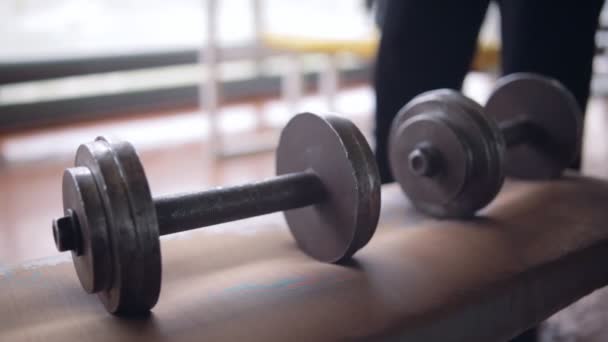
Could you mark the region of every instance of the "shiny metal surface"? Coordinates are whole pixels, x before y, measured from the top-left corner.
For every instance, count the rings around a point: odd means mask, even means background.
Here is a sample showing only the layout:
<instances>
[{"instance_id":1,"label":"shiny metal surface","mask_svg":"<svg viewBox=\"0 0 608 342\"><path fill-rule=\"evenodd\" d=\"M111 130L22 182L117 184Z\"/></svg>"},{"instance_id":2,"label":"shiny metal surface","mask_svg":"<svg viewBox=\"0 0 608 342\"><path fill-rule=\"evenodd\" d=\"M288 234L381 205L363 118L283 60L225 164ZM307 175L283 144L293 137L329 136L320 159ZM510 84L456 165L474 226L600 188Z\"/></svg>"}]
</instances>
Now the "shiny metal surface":
<instances>
[{"instance_id":1,"label":"shiny metal surface","mask_svg":"<svg viewBox=\"0 0 608 342\"><path fill-rule=\"evenodd\" d=\"M161 261L159 236L155 210L143 168L135 151L128 142L111 142L103 138L98 138L94 142L83 145L78 149L75 163L77 167L87 167L95 180L97 189L104 189L98 192L102 206L95 215L102 211L106 219L112 271L108 286L102 289L98 294L106 309L111 313L128 314L145 312L156 304L160 292L161 280ZM91 245L97 244L97 240L92 240ZM102 229L97 226L92 226L91 229ZM80 222L84 217L78 217Z\"/></svg>"},{"instance_id":2,"label":"shiny metal surface","mask_svg":"<svg viewBox=\"0 0 608 342\"><path fill-rule=\"evenodd\" d=\"M519 139L519 144L509 147L506 153L505 173L509 176L527 179L543 179L559 177L565 169L569 167L579 155L582 138L582 113L573 95L562 85L558 81L542 76L526 73L519 73L500 78L485 107L486 114L502 126L516 120L528 122L535 130L528 129L524 137Z\"/></svg>"},{"instance_id":3,"label":"shiny metal surface","mask_svg":"<svg viewBox=\"0 0 608 342\"><path fill-rule=\"evenodd\" d=\"M433 216L446 218L471 216L495 197L503 182L504 142L496 126L485 118L481 108L478 104L453 90L443 89L424 93L416 97L401 110L393 123L389 143L389 157L393 175L413 204L422 211ZM427 154L428 163L433 165L433 173L421 174L412 169L411 160L412 154L422 150L433 151Z\"/></svg>"},{"instance_id":4,"label":"shiny metal surface","mask_svg":"<svg viewBox=\"0 0 608 342\"><path fill-rule=\"evenodd\" d=\"M276 170L279 175L305 170L315 173L326 187L327 199L309 207L285 211L284 215L292 233L301 249L316 259L328 262L343 262L368 243L375 231L380 211L380 186L379 175L372 152L364 137L355 125L346 119L330 115L321 116L305 113L297 116L289 122L282 132L277 152Z\"/></svg>"}]
</instances>

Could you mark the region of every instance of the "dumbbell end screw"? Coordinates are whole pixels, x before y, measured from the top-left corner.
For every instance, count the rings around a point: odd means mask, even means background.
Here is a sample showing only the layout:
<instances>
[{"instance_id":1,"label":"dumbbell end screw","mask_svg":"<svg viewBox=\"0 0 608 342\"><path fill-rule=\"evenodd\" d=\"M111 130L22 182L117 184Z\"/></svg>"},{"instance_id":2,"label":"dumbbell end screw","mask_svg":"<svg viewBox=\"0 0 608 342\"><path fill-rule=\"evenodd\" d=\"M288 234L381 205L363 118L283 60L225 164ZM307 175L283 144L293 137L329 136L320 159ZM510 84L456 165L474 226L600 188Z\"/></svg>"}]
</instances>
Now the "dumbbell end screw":
<instances>
[{"instance_id":1,"label":"dumbbell end screw","mask_svg":"<svg viewBox=\"0 0 608 342\"><path fill-rule=\"evenodd\" d=\"M52 225L53 235L56 247L59 252L72 251L79 251L78 244L78 223L73 213L70 211L67 215L60 218L54 220Z\"/></svg>"},{"instance_id":2,"label":"dumbbell end screw","mask_svg":"<svg viewBox=\"0 0 608 342\"><path fill-rule=\"evenodd\" d=\"M410 171L416 175L422 177L431 177L438 173L439 168L438 157L437 153L433 147L429 146L419 146L409 153L408 160Z\"/></svg>"}]
</instances>

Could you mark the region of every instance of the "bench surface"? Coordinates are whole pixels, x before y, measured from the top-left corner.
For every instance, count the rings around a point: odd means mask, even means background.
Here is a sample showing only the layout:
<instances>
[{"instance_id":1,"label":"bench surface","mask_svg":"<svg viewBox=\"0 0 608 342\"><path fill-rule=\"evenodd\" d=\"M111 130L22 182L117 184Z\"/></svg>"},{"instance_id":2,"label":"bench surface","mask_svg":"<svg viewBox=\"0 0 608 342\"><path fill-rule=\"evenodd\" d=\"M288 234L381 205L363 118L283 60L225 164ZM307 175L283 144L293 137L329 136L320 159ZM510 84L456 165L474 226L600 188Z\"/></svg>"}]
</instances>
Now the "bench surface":
<instances>
[{"instance_id":1,"label":"bench surface","mask_svg":"<svg viewBox=\"0 0 608 342\"><path fill-rule=\"evenodd\" d=\"M608 256L608 182L568 175L563 180L537 183L513 182L507 184L497 199L475 219L467 221L439 221L417 214L395 185L384 188L381 222L375 237L347 266L318 263L301 253L292 239L280 213L169 236L162 239L163 267L163 285L159 303L148 317L125 319L108 315L95 296L86 294L80 287L68 253L0 270L0 341L42 341L46 342L85 341L265 341L370 340L387 339L415 341L493 341L513 336L608 282L608 269L603 265ZM43 234L50 233L49 227L40 227Z\"/></svg>"}]
</instances>

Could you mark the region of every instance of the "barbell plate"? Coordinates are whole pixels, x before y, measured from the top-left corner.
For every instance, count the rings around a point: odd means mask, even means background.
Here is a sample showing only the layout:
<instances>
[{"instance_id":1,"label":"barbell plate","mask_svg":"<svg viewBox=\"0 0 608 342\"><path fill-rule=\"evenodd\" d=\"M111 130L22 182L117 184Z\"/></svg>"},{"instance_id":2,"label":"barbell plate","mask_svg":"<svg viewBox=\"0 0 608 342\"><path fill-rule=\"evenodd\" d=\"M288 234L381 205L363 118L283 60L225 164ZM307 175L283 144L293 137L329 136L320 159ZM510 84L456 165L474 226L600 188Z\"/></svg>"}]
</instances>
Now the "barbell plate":
<instances>
[{"instance_id":1,"label":"barbell plate","mask_svg":"<svg viewBox=\"0 0 608 342\"><path fill-rule=\"evenodd\" d=\"M79 241L77 250L72 251L72 259L80 282L84 290L89 293L96 293L107 287L112 275L112 258L109 237L108 227L103 206L94 177L89 169L85 167L75 167L65 170L63 177L62 190L64 211L66 215L75 215L78 227L76 239Z\"/></svg>"},{"instance_id":2,"label":"barbell plate","mask_svg":"<svg viewBox=\"0 0 608 342\"><path fill-rule=\"evenodd\" d=\"M379 173L371 150L364 137L355 125L346 119L331 115L319 116L308 112L295 116L282 131L277 152L276 170L278 175L296 172L311 171L318 175L325 187L328 195L325 200L315 205L283 212L287 223L298 245L304 252L318 260L326 262L340 262L349 258L358 250L367 244L373 235L378 222L380 207L380 188Z\"/></svg>"},{"instance_id":3,"label":"barbell plate","mask_svg":"<svg viewBox=\"0 0 608 342\"><path fill-rule=\"evenodd\" d=\"M76 165L89 168L97 184L107 220L112 256L112 278L109 286L98 294L108 311L117 314L137 314L146 312L156 304L160 292L161 280L161 260L158 228L154 206L143 168L133 147L127 142L113 142L99 137L95 142L83 145L77 150Z\"/></svg>"},{"instance_id":4,"label":"barbell plate","mask_svg":"<svg viewBox=\"0 0 608 342\"><path fill-rule=\"evenodd\" d=\"M495 119L499 126L503 123L513 120L529 120L539 127L549 139L540 146L532 144L522 144L510 147L507 151L506 157L505 174L509 176L526 179L547 179L559 177L574 161L579 154L582 134L582 113L573 95L556 80L529 73L518 73L503 77L498 82L485 107L487 115Z\"/></svg>"},{"instance_id":5,"label":"barbell plate","mask_svg":"<svg viewBox=\"0 0 608 342\"><path fill-rule=\"evenodd\" d=\"M483 115L482 109L477 103L454 90L440 89L421 94L404 106L393 122L389 138L389 159L393 175L414 205L423 212L440 218L458 218L469 217L492 200L502 185L504 177L502 171L504 148L504 142L497 127ZM438 172L430 177L417 175L410 169L408 159L411 152L422 146L431 146L437 154Z\"/></svg>"}]
</instances>

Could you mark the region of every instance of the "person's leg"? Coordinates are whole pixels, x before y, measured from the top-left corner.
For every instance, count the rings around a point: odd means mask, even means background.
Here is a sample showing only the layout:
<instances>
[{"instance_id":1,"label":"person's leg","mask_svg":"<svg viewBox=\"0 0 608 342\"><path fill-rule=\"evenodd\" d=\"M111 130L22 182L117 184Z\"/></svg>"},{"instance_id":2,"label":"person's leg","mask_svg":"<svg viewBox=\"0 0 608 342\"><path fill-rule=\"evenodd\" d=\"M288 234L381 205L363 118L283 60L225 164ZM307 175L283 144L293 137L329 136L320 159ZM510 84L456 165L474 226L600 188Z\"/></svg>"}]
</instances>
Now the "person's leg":
<instances>
[{"instance_id":1,"label":"person's leg","mask_svg":"<svg viewBox=\"0 0 608 342\"><path fill-rule=\"evenodd\" d=\"M389 1L390 0L376 0L374 1L375 11L375 19L376 25L380 28L382 27L387 10L387 5Z\"/></svg>"},{"instance_id":2,"label":"person's leg","mask_svg":"<svg viewBox=\"0 0 608 342\"><path fill-rule=\"evenodd\" d=\"M375 78L376 102L376 156L383 183L393 181L387 159L387 142L392 120L403 105L422 92L439 88L450 88L459 89L470 66L475 49L479 30L488 6L489 0L388 0L386 13L382 27L382 36L378 53Z\"/></svg>"},{"instance_id":3,"label":"person's leg","mask_svg":"<svg viewBox=\"0 0 608 342\"><path fill-rule=\"evenodd\" d=\"M595 35L603 0L588 0L584 1L564 0L500 0L500 7L502 22L502 53L503 73L508 74L516 72L533 72L543 74L557 79L573 92L582 109L585 110L589 94L593 58L595 50Z\"/></svg>"},{"instance_id":4,"label":"person's leg","mask_svg":"<svg viewBox=\"0 0 608 342\"><path fill-rule=\"evenodd\" d=\"M593 57L595 49L595 33L603 0L588 0L584 1L564 0L499 0L502 23L502 53L503 75L518 72L534 72L552 77L563 83L574 95L583 111L585 110L589 93ZM537 329L532 329L511 342L537 342ZM578 160L573 167L579 168Z\"/></svg>"}]
</instances>

